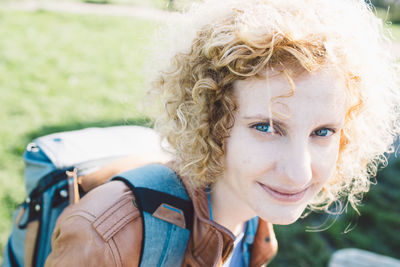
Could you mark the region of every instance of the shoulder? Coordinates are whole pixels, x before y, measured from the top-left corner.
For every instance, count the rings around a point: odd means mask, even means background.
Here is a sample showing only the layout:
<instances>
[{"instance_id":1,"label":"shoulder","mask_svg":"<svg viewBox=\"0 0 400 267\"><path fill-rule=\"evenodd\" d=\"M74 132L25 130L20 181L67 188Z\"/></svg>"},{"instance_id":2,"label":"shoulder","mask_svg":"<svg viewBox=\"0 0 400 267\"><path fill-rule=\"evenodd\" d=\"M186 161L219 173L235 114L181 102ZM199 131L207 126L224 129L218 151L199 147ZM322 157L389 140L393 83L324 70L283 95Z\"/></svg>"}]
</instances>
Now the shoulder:
<instances>
[{"instance_id":1,"label":"shoulder","mask_svg":"<svg viewBox=\"0 0 400 267\"><path fill-rule=\"evenodd\" d=\"M140 213L133 203L134 197L132 192L124 183L117 181L111 181L113 182L108 182L95 188L89 192L76 204L68 207L63 213L60 219L72 216L82 216L89 220L94 222L102 219L102 221L107 222L107 214L116 216L120 215L124 216L135 215L140 216Z\"/></svg>"},{"instance_id":2,"label":"shoulder","mask_svg":"<svg viewBox=\"0 0 400 267\"><path fill-rule=\"evenodd\" d=\"M70 210L65 212L67 216L83 216L87 218L94 230L106 241L107 241L115 235L128 224L133 221L137 221L137 223L141 225L140 212L134 204L134 196L132 192L124 183L117 181L113 181L104 184L94 189L82 198L78 205L72 206Z\"/></svg>"},{"instance_id":3,"label":"shoulder","mask_svg":"<svg viewBox=\"0 0 400 267\"><path fill-rule=\"evenodd\" d=\"M79 265L85 264L85 261L90 261L90 266L95 261L99 261L99 266L134 266L138 264L140 256L143 236L142 220L140 212L133 203L134 197L130 190L124 183L117 181L112 181L97 187L85 195L78 204L67 207L58 219L52 238L52 252L49 256L46 266L52 266L52 262L57 266L65 266L60 263L64 261L66 266L71 266L71 258ZM138 253L131 253L136 250Z\"/></svg>"}]
</instances>

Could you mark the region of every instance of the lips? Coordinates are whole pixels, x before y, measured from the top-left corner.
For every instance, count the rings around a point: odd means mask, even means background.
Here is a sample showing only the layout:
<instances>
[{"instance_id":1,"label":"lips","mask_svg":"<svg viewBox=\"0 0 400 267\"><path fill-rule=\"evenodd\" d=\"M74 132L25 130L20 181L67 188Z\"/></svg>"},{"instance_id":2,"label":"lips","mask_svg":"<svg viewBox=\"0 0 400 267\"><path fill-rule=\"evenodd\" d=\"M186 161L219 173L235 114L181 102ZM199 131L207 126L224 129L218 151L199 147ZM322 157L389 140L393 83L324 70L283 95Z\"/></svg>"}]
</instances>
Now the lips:
<instances>
[{"instance_id":1,"label":"lips","mask_svg":"<svg viewBox=\"0 0 400 267\"><path fill-rule=\"evenodd\" d=\"M300 191L289 191L289 190L273 188L269 186L259 183L260 186L273 198L281 202L293 203L298 201L302 199L309 187L306 188Z\"/></svg>"}]
</instances>

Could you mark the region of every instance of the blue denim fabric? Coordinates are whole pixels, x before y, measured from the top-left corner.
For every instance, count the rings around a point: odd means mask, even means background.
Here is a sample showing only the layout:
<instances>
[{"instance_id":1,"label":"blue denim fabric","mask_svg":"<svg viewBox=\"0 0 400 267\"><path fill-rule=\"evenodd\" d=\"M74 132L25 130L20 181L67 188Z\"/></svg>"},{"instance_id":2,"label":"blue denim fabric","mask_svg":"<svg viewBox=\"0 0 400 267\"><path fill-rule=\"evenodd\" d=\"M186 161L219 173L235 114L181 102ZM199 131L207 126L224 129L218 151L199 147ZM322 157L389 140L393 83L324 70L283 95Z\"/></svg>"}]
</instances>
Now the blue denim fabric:
<instances>
[{"instance_id":1,"label":"blue denim fabric","mask_svg":"<svg viewBox=\"0 0 400 267\"><path fill-rule=\"evenodd\" d=\"M229 267L244 267L249 266L250 256L250 247L253 243L257 228L258 224L258 217L254 217L254 218L250 220L246 223L244 231L244 235L240 242L235 246L229 265Z\"/></svg>"},{"instance_id":2,"label":"blue denim fabric","mask_svg":"<svg viewBox=\"0 0 400 267\"><path fill-rule=\"evenodd\" d=\"M254 240L258 226L258 217L255 217L251 219L246 223L245 234L241 243L242 253L242 258L244 262L244 266L249 266L250 258L250 248L254 241ZM236 267L236 265L232 265L229 267ZM232 258L232 263L234 262Z\"/></svg>"},{"instance_id":3,"label":"blue denim fabric","mask_svg":"<svg viewBox=\"0 0 400 267\"><path fill-rule=\"evenodd\" d=\"M169 267L180 266L183 258L190 235L190 231L152 216L149 212L143 211L144 231L143 249L142 253L140 266L146 266ZM118 175L113 180L122 178L133 187L143 187L170 194L174 196L185 200L189 199L184 187L174 172L165 166L156 164L152 164L146 166L128 171Z\"/></svg>"},{"instance_id":4,"label":"blue denim fabric","mask_svg":"<svg viewBox=\"0 0 400 267\"><path fill-rule=\"evenodd\" d=\"M224 266L235 267L244 267L246 266L245 263L244 255L242 249L244 239L244 235L243 238L241 238L240 242L236 244L235 245L229 264L230 265L224 264Z\"/></svg>"}]
</instances>

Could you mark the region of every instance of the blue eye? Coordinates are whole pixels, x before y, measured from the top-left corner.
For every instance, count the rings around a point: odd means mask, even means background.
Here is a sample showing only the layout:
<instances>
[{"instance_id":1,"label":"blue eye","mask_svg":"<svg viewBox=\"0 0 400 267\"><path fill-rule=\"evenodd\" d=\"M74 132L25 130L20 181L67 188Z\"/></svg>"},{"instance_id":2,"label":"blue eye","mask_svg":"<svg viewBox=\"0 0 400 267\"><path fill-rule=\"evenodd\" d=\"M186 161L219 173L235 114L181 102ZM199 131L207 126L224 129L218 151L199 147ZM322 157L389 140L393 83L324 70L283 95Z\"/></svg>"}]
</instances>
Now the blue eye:
<instances>
[{"instance_id":1,"label":"blue eye","mask_svg":"<svg viewBox=\"0 0 400 267\"><path fill-rule=\"evenodd\" d=\"M261 132L269 133L272 133L273 131L270 125L269 124L262 123L258 124L257 124L252 127Z\"/></svg>"},{"instance_id":2,"label":"blue eye","mask_svg":"<svg viewBox=\"0 0 400 267\"><path fill-rule=\"evenodd\" d=\"M320 137L324 137L331 136L334 132L333 130L325 128L321 129L320 129L313 132L313 134Z\"/></svg>"}]
</instances>

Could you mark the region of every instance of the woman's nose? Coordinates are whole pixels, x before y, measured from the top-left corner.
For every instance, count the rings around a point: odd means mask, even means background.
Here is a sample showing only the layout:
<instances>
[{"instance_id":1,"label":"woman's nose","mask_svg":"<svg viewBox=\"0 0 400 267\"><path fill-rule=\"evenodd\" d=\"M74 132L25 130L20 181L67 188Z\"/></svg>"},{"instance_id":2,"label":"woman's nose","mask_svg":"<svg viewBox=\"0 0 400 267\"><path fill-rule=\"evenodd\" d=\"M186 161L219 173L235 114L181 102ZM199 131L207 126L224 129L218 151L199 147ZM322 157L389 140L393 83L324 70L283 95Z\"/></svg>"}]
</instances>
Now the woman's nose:
<instances>
[{"instance_id":1,"label":"woman's nose","mask_svg":"<svg viewBox=\"0 0 400 267\"><path fill-rule=\"evenodd\" d=\"M292 144L287 146L284 152L278 161L276 167L278 172L285 181L281 181L289 186L304 188L311 182L312 176L312 166L311 157L308 149L306 144ZM322 158L317 160L323 160Z\"/></svg>"}]
</instances>

